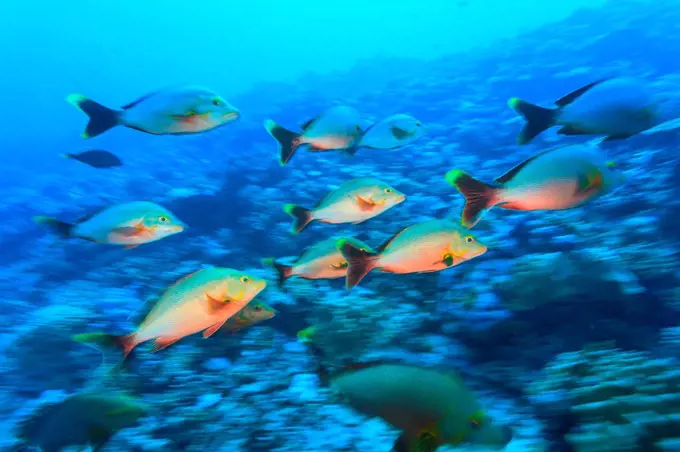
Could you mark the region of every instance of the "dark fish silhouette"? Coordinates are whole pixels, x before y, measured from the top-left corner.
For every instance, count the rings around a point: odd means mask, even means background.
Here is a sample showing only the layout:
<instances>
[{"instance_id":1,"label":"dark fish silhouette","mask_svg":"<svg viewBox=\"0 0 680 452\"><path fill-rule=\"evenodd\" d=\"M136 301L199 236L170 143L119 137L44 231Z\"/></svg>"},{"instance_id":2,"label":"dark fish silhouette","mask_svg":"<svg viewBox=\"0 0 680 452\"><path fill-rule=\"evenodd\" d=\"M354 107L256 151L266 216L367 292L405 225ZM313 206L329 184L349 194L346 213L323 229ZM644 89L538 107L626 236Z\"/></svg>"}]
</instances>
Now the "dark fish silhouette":
<instances>
[{"instance_id":1,"label":"dark fish silhouette","mask_svg":"<svg viewBox=\"0 0 680 452\"><path fill-rule=\"evenodd\" d=\"M115 155L108 151L102 150L89 150L76 154L68 153L61 155L67 159L73 159L79 161L95 168L109 168L122 166L123 162Z\"/></svg>"}]
</instances>

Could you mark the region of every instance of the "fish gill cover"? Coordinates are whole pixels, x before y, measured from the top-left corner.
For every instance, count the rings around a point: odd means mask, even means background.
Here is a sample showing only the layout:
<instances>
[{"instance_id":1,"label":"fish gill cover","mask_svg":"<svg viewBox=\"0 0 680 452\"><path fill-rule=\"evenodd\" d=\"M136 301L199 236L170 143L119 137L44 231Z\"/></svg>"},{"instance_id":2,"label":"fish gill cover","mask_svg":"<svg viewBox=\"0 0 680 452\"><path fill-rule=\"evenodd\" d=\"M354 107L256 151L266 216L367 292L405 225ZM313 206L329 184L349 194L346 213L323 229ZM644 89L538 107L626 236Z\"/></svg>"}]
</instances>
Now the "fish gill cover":
<instances>
[{"instance_id":1,"label":"fish gill cover","mask_svg":"<svg viewBox=\"0 0 680 452\"><path fill-rule=\"evenodd\" d=\"M1 7L0 30L3 82L0 251L1 450L18 450L27 445L58 448L85 444L110 450L342 451L443 450L574 451L680 451L677 355L680 350L680 193L678 159L680 88L680 7L675 0L558 1L390 3L345 2L333 6L301 0L201 6L160 2L101 4L70 2L60 6L15 2ZM363 384L388 390L391 379L362 382L359 371L388 361L413 369L433 369L467 396L434 409L418 384L398 389L408 425L392 411L375 418L385 400L357 406L333 387L334 375L357 375L359 401ZM67 415L69 430L44 421L46 413L78 394L104 394L122 407L95 411L101 418ZM298 141L294 156L281 163L279 145L263 125L273 120ZM314 220L298 235L291 234L291 217L310 213L283 207L292 203L315 212ZM131 331L156 345L141 345L121 364L119 346L129 350ZM472 231L459 225L466 202L477 209ZM349 292L344 278L368 269L376 269ZM338 195L342 183L371 178L381 183L358 184ZM343 105L359 114L328 114ZM448 219L446 228L429 226L434 219Z\"/></svg>"}]
</instances>

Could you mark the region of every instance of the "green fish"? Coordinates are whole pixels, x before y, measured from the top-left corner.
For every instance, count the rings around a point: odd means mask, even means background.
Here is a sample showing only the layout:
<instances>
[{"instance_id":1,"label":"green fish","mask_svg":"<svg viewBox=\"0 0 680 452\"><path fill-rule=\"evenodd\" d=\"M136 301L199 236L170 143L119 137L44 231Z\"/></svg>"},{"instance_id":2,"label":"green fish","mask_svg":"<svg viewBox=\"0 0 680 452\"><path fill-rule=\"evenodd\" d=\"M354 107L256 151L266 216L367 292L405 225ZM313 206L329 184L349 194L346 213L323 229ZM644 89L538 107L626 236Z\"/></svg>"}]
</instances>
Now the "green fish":
<instances>
[{"instance_id":1,"label":"green fish","mask_svg":"<svg viewBox=\"0 0 680 452\"><path fill-rule=\"evenodd\" d=\"M401 274L432 272L440 271L457 265L484 254L488 248L466 229L448 219L439 219L422 222L403 229L375 251L357 246L346 239L340 239L336 245L349 264L346 280L346 285L348 290L357 285L366 274L375 268L385 272Z\"/></svg>"},{"instance_id":2,"label":"green fish","mask_svg":"<svg viewBox=\"0 0 680 452\"><path fill-rule=\"evenodd\" d=\"M261 302L251 302L235 315L226 321L222 329L224 331L228 331L231 333L236 333L245 328L256 324L268 319L272 318L277 314L276 310Z\"/></svg>"},{"instance_id":3,"label":"green fish","mask_svg":"<svg viewBox=\"0 0 680 452\"><path fill-rule=\"evenodd\" d=\"M495 206L504 209L527 211L538 210L561 210L579 206L608 192L622 182L622 173L613 170L613 164L607 161L601 150L588 145L569 145L542 152L520 163L490 184L478 180L459 170L452 170L447 173L446 180L453 185L462 193L466 200L462 216L462 224L470 228L477 224L484 213Z\"/></svg>"},{"instance_id":4,"label":"green fish","mask_svg":"<svg viewBox=\"0 0 680 452\"><path fill-rule=\"evenodd\" d=\"M407 365L372 362L347 366L332 374L323 368L319 369L321 379L347 404L364 415L381 418L402 432L391 449L396 452L432 452L442 445L458 445L462 443L471 443L489 447L498 450L502 449L512 440L512 431L506 426L499 425L485 414L475 396L465 385L461 377L454 373Z\"/></svg>"},{"instance_id":5,"label":"green fish","mask_svg":"<svg viewBox=\"0 0 680 452\"><path fill-rule=\"evenodd\" d=\"M279 143L280 164L284 165L289 162L298 148L304 145L312 152L335 150L349 150L359 141L362 132L359 124L361 120L359 112L352 107L344 106L336 106L301 125L302 132L298 133L286 129L272 120L267 120L264 125L266 130Z\"/></svg>"},{"instance_id":6,"label":"green fish","mask_svg":"<svg viewBox=\"0 0 680 452\"><path fill-rule=\"evenodd\" d=\"M292 233L300 233L311 221L316 220L324 223L337 224L349 223L356 224L363 222L380 214L405 200L406 196L386 183L375 178L368 177L355 179L345 182L336 189L327 194L314 208L310 209L291 204L285 206L283 210L294 218Z\"/></svg>"},{"instance_id":7,"label":"green fish","mask_svg":"<svg viewBox=\"0 0 680 452\"><path fill-rule=\"evenodd\" d=\"M277 270L279 285L282 286L289 277L296 276L306 279L314 280L319 279L334 279L346 277L348 264L336 246L337 238L329 238L313 245L305 250L295 261L288 265L270 258L264 260L265 263L271 265ZM351 238L346 238L357 246L369 249L369 246L357 239Z\"/></svg>"},{"instance_id":8,"label":"green fish","mask_svg":"<svg viewBox=\"0 0 680 452\"><path fill-rule=\"evenodd\" d=\"M105 446L111 437L121 430L137 426L140 418L148 414L148 408L137 399L123 395L99 393L74 395L59 403L42 407L33 415L19 425L17 434L26 444L39 447L43 452L58 452L70 446L80 446L89 445L92 451L99 451Z\"/></svg>"},{"instance_id":9,"label":"green fish","mask_svg":"<svg viewBox=\"0 0 680 452\"><path fill-rule=\"evenodd\" d=\"M122 349L125 357L139 344L152 340L154 341L153 353L173 344L182 338L202 331L204 339L210 337L232 317L240 311L258 294L267 286L265 281L234 269L214 267L203 269L185 276L169 288L165 292L135 331L125 336L115 336L99 333L87 333L74 336L74 340L98 348L104 345L114 345Z\"/></svg>"},{"instance_id":10,"label":"green fish","mask_svg":"<svg viewBox=\"0 0 680 452\"><path fill-rule=\"evenodd\" d=\"M116 126L120 125L154 135L177 135L204 132L226 124L238 119L240 112L215 92L207 88L196 86L182 86L161 90L147 94L117 110L111 109L78 94L69 95L66 100L89 116L89 121L82 135L83 138L89 138L99 135Z\"/></svg>"},{"instance_id":11,"label":"green fish","mask_svg":"<svg viewBox=\"0 0 680 452\"><path fill-rule=\"evenodd\" d=\"M152 202L130 202L109 207L82 218L74 223L69 223L43 216L33 217L36 223L45 225L63 237L68 238L79 238L102 244L119 245L128 248L133 248L139 245L155 241L183 231L187 226L173 214L165 208Z\"/></svg>"},{"instance_id":12,"label":"green fish","mask_svg":"<svg viewBox=\"0 0 680 452\"><path fill-rule=\"evenodd\" d=\"M556 108L543 108L517 98L510 99L508 105L525 119L526 123L518 138L518 144L526 144L548 128L558 125L563 127L556 133L564 135L603 135L607 137L605 141L625 139L656 126L664 122L660 109L659 99L651 90L649 84L643 81L625 77L619 77L600 80L585 86L555 101Z\"/></svg>"}]
</instances>

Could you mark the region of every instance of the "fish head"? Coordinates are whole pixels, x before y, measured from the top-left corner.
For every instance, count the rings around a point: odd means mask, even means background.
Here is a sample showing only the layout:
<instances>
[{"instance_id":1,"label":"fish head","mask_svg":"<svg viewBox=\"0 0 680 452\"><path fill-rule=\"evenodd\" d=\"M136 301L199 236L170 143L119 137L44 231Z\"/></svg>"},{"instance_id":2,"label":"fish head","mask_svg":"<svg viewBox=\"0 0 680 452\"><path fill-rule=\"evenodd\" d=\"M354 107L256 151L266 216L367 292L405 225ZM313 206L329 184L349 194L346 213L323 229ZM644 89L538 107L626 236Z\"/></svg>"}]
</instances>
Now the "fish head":
<instances>
[{"instance_id":1,"label":"fish head","mask_svg":"<svg viewBox=\"0 0 680 452\"><path fill-rule=\"evenodd\" d=\"M182 232L187 228L187 225L173 214L166 209L160 207L145 214L142 220L142 223L144 227L154 238L159 239Z\"/></svg>"},{"instance_id":2,"label":"fish head","mask_svg":"<svg viewBox=\"0 0 680 452\"><path fill-rule=\"evenodd\" d=\"M275 316L276 312L274 309L264 304L264 303L259 302L250 304L247 316L249 320L253 323L255 323L269 319Z\"/></svg>"},{"instance_id":3,"label":"fish head","mask_svg":"<svg viewBox=\"0 0 680 452\"><path fill-rule=\"evenodd\" d=\"M401 203L406 200L406 195L388 184L383 183L379 183L369 189L368 199L372 200L373 203L386 209Z\"/></svg>"},{"instance_id":4,"label":"fish head","mask_svg":"<svg viewBox=\"0 0 680 452\"><path fill-rule=\"evenodd\" d=\"M512 439L513 435L512 431L509 427L497 423L491 418L485 414L483 410L479 409L476 401L471 398L467 403L458 405L457 407L450 410L441 422L439 428L439 435L443 443L454 444L465 443L485 446L498 450L503 449ZM460 409L463 407L470 407L467 409Z\"/></svg>"},{"instance_id":5,"label":"fish head","mask_svg":"<svg viewBox=\"0 0 680 452\"><path fill-rule=\"evenodd\" d=\"M474 258L486 253L487 249L486 245L478 240L469 230L463 228L459 233L455 234L450 245L451 246L450 253L454 260L454 265Z\"/></svg>"},{"instance_id":6,"label":"fish head","mask_svg":"<svg viewBox=\"0 0 680 452\"><path fill-rule=\"evenodd\" d=\"M388 128L393 138L403 144L412 142L422 137L427 133L427 129L420 120L408 115L401 114L395 115L388 120Z\"/></svg>"},{"instance_id":7,"label":"fish head","mask_svg":"<svg viewBox=\"0 0 680 452\"><path fill-rule=\"evenodd\" d=\"M182 105L178 105L179 110L183 113L178 116L184 116L188 118L199 117L202 123L210 127L215 127L229 123L238 119L241 115L240 111L221 96L212 90L203 88L193 88L187 90L184 96L177 101Z\"/></svg>"},{"instance_id":8,"label":"fish head","mask_svg":"<svg viewBox=\"0 0 680 452\"><path fill-rule=\"evenodd\" d=\"M216 299L225 300L231 300L244 303L248 303L266 287L266 281L262 279L243 272L234 271L219 281L214 289L216 292Z\"/></svg>"}]
</instances>

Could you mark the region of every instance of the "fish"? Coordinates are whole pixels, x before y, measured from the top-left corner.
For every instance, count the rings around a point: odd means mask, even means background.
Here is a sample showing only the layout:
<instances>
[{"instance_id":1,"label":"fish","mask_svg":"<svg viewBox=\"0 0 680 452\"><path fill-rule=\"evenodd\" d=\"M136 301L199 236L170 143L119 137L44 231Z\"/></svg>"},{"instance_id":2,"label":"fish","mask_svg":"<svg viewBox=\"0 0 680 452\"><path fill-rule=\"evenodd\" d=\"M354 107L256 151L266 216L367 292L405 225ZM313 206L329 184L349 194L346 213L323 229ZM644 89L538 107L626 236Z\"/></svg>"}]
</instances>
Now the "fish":
<instances>
[{"instance_id":1,"label":"fish","mask_svg":"<svg viewBox=\"0 0 680 452\"><path fill-rule=\"evenodd\" d=\"M424 125L418 120L411 116L403 114L397 114L388 117L372 125L364 130L357 145L347 150L348 153L353 154L358 150L362 148L379 149L396 149L412 143L425 135L427 131Z\"/></svg>"},{"instance_id":2,"label":"fish","mask_svg":"<svg viewBox=\"0 0 680 452\"><path fill-rule=\"evenodd\" d=\"M329 238L313 245L304 250L302 254L291 263L287 264L272 258L265 259L263 263L273 266L276 270L278 274L278 280L279 286L283 286L286 280L293 276L297 276L306 279L314 280L319 279L336 279L346 277L348 264L336 246L337 238ZM355 243L356 246L370 248L366 244L357 239L351 238L347 238Z\"/></svg>"},{"instance_id":3,"label":"fish","mask_svg":"<svg viewBox=\"0 0 680 452\"><path fill-rule=\"evenodd\" d=\"M99 451L107 444L111 437L121 430L137 426L141 418L149 414L149 408L137 398L115 393L82 393L67 398L59 403L45 405L18 425L16 434L25 444L39 447L43 452L57 452L71 446L80 446L89 445L92 451Z\"/></svg>"},{"instance_id":4,"label":"fish","mask_svg":"<svg viewBox=\"0 0 680 452\"><path fill-rule=\"evenodd\" d=\"M348 263L346 286L348 290L356 286L366 274L375 269L385 272L399 274L437 272L460 264L483 254L487 251L487 247L465 228L448 219L434 219L412 225L400 231L375 251L364 247L358 247L346 239L339 239L336 245Z\"/></svg>"},{"instance_id":5,"label":"fish","mask_svg":"<svg viewBox=\"0 0 680 452\"><path fill-rule=\"evenodd\" d=\"M79 94L70 94L66 100L88 116L89 121L82 135L83 138L92 138L120 125L153 135L178 135L205 132L232 122L240 117L240 111L211 89L199 86L181 86L163 89L149 93L123 106L118 110L109 108Z\"/></svg>"},{"instance_id":6,"label":"fish","mask_svg":"<svg viewBox=\"0 0 680 452\"><path fill-rule=\"evenodd\" d=\"M291 204L284 205L284 211L294 218L292 229L293 234L300 233L311 221L316 220L323 223L338 224L349 223L358 224L376 216L401 203L406 199L406 195L379 179L369 177L348 180L329 193L311 209Z\"/></svg>"},{"instance_id":7,"label":"fish","mask_svg":"<svg viewBox=\"0 0 680 452\"><path fill-rule=\"evenodd\" d=\"M610 191L621 184L623 180L623 173L615 171L614 163L607 160L604 153L595 147L584 145L568 145L544 151L522 162L500 177L491 184L480 181L457 169L453 169L446 174L446 180L458 189L465 198L465 204L462 215L462 224L470 228L474 227L486 211L495 206L504 209L525 211L542 210L564 210L582 205Z\"/></svg>"},{"instance_id":8,"label":"fish","mask_svg":"<svg viewBox=\"0 0 680 452\"><path fill-rule=\"evenodd\" d=\"M76 160L86 164L95 168L101 168L99 169L108 168L119 167L123 165L123 162L114 154L108 151L102 150L90 150L75 154L71 153L62 154L63 158Z\"/></svg>"},{"instance_id":9,"label":"fish","mask_svg":"<svg viewBox=\"0 0 680 452\"><path fill-rule=\"evenodd\" d=\"M88 345L103 351L106 347L113 345L123 350L123 362L135 347L144 342L153 341L153 353L164 349L185 337L202 331L204 339L210 337L230 319L250 303L267 285L266 281L238 270L227 268L214 267L199 270L182 278L167 289L135 331L123 336L118 336L101 333L84 333L72 337L74 341Z\"/></svg>"},{"instance_id":10,"label":"fish","mask_svg":"<svg viewBox=\"0 0 680 452\"><path fill-rule=\"evenodd\" d=\"M34 222L46 226L64 238L79 238L97 243L122 246L129 248L159 240L184 231L188 226L164 207L152 202L140 201L114 205L103 209L81 218L73 223L69 223L45 216L37 216L33 218Z\"/></svg>"},{"instance_id":11,"label":"fish","mask_svg":"<svg viewBox=\"0 0 680 452\"><path fill-rule=\"evenodd\" d=\"M265 320L273 318L278 313L275 309L261 302L251 302L235 315L226 321L221 330L223 331L227 331L233 334L238 332L244 328L257 324Z\"/></svg>"},{"instance_id":12,"label":"fish","mask_svg":"<svg viewBox=\"0 0 680 452\"><path fill-rule=\"evenodd\" d=\"M394 452L432 452L442 445L474 444L501 450L512 440L513 432L509 427L496 422L485 413L473 392L466 386L462 378L455 372L403 364L376 361L345 366L331 372L328 366L319 366L317 371L323 384L329 387L336 397L355 410L367 416L380 418L402 432L392 447Z\"/></svg>"},{"instance_id":13,"label":"fish","mask_svg":"<svg viewBox=\"0 0 680 452\"><path fill-rule=\"evenodd\" d=\"M310 344L314 342L315 337L320 330L320 326L314 325L299 331L296 335L299 342L305 344Z\"/></svg>"},{"instance_id":14,"label":"fish","mask_svg":"<svg viewBox=\"0 0 680 452\"><path fill-rule=\"evenodd\" d=\"M360 122L361 120L360 114L355 108L347 106L337 106L329 109L301 125L302 132L296 132L286 129L270 119L265 120L264 126L268 133L279 143L279 161L282 166L288 163L300 146L306 145L308 151L314 152L336 150L344 150L352 148L358 141L362 133Z\"/></svg>"},{"instance_id":15,"label":"fish","mask_svg":"<svg viewBox=\"0 0 680 452\"><path fill-rule=\"evenodd\" d=\"M628 138L656 126L665 120L660 109L659 99L644 81L623 77L613 77L596 81L574 91L554 102L557 108L547 108L538 106L518 98L511 98L508 102L509 107L525 119L526 123L520 133L517 140L519 144L527 144L544 131L554 126L562 126L557 133L563 135L604 135L608 141Z\"/></svg>"}]
</instances>

